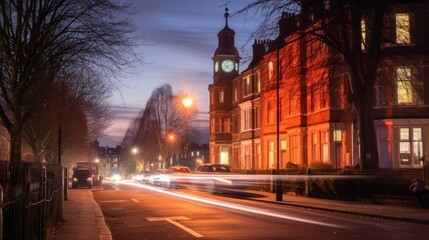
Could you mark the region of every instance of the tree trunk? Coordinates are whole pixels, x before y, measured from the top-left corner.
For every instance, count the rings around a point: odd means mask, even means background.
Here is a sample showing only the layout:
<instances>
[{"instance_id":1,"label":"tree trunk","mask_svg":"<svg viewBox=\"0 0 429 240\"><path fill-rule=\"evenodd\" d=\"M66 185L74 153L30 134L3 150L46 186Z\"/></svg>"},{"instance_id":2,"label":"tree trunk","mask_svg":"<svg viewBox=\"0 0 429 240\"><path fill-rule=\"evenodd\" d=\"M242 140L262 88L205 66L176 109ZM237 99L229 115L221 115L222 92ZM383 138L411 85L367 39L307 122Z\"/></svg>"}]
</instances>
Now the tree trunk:
<instances>
[{"instance_id":1,"label":"tree trunk","mask_svg":"<svg viewBox=\"0 0 429 240\"><path fill-rule=\"evenodd\" d=\"M358 115L359 119L359 124L360 132L359 130L360 142L361 162L363 170L374 169L378 169L379 165L378 144L376 132L374 125L374 115L373 111L374 103L374 90L367 90L360 93L364 94L359 98L359 108L360 110Z\"/></svg>"},{"instance_id":2,"label":"tree trunk","mask_svg":"<svg viewBox=\"0 0 429 240\"><path fill-rule=\"evenodd\" d=\"M22 185L23 187L22 166L21 158L22 134L22 129L19 124L15 124L12 128L10 132L10 174L11 180L10 178L11 184L11 197L13 198L19 195L23 190Z\"/></svg>"}]
</instances>

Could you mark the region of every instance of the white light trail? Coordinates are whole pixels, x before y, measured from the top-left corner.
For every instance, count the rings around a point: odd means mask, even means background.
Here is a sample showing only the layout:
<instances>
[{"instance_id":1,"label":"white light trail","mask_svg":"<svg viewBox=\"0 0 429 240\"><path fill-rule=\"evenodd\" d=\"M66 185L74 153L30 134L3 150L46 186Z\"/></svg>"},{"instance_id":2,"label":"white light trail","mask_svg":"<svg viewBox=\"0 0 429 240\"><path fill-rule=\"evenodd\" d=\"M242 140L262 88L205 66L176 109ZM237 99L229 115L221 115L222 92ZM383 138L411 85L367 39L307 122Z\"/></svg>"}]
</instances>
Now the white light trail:
<instances>
[{"instance_id":1,"label":"white light trail","mask_svg":"<svg viewBox=\"0 0 429 240\"><path fill-rule=\"evenodd\" d=\"M133 186L150 190L184 199L195 201L212 205L219 206L227 208L255 214L261 215L283 219L288 220L318 225L329 227L338 228L347 228L344 226L339 226L341 225L327 223L313 220L290 216L284 214L274 213L260 209L256 208L252 208L245 206L237 204L233 204L210 199L206 199L182 193L172 192L168 191L158 188L146 185L130 182L120 182L120 184L130 185Z\"/></svg>"}]
</instances>

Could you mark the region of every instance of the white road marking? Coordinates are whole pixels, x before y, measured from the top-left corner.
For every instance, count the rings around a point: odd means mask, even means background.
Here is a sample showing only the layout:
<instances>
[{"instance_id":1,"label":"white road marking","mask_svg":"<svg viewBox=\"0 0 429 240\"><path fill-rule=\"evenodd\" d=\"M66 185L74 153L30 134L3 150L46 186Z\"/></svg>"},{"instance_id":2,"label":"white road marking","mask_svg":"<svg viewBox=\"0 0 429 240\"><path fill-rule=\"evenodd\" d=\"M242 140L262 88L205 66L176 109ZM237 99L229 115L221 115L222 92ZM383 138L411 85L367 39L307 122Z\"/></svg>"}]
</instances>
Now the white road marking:
<instances>
[{"instance_id":1,"label":"white road marking","mask_svg":"<svg viewBox=\"0 0 429 240\"><path fill-rule=\"evenodd\" d=\"M145 218L149 221L166 221L176 226L189 233L195 237L199 238L203 237L203 235L177 222L178 221L189 220L189 218L181 216L177 216L179 217L172 217L162 218L158 217L152 218Z\"/></svg>"},{"instance_id":2,"label":"white road marking","mask_svg":"<svg viewBox=\"0 0 429 240\"><path fill-rule=\"evenodd\" d=\"M134 198L131 198L132 201L136 203L140 203L140 201Z\"/></svg>"},{"instance_id":3,"label":"white road marking","mask_svg":"<svg viewBox=\"0 0 429 240\"><path fill-rule=\"evenodd\" d=\"M116 185L110 184L109 185L117 191L120 191L120 188L115 184Z\"/></svg>"},{"instance_id":4,"label":"white road marking","mask_svg":"<svg viewBox=\"0 0 429 240\"><path fill-rule=\"evenodd\" d=\"M121 203L129 201L127 200L104 200L106 201L101 201L99 202L106 203Z\"/></svg>"}]
</instances>

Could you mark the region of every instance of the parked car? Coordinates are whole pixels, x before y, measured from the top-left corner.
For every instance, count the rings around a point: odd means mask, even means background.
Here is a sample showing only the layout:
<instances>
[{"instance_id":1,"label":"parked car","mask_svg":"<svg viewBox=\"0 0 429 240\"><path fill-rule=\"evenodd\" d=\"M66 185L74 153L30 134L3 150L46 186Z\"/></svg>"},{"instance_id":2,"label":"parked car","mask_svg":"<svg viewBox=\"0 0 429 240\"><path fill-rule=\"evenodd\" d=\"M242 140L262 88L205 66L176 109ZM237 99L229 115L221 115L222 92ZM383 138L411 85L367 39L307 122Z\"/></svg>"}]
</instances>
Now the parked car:
<instances>
[{"instance_id":1,"label":"parked car","mask_svg":"<svg viewBox=\"0 0 429 240\"><path fill-rule=\"evenodd\" d=\"M245 179L241 179L241 175L232 171L230 166L226 164L204 164L197 167L195 172L196 176L194 180L193 179L193 184L197 185L199 189L207 192L214 193L218 193L236 191L240 191L246 189Z\"/></svg>"},{"instance_id":2,"label":"parked car","mask_svg":"<svg viewBox=\"0 0 429 240\"><path fill-rule=\"evenodd\" d=\"M72 188L76 188L80 186L84 186L90 188L92 188L93 182L93 175L90 169L88 168L76 168L73 173L72 178Z\"/></svg>"}]
</instances>

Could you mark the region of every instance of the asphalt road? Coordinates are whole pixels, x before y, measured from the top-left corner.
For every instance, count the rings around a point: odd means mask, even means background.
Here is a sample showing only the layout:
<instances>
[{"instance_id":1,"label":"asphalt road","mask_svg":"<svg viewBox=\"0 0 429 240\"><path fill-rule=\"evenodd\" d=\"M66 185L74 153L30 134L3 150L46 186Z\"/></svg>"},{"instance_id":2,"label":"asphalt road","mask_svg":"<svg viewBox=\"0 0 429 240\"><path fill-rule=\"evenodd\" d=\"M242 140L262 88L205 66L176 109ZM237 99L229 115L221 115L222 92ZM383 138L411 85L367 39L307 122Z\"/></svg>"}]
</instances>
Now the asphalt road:
<instances>
[{"instance_id":1,"label":"asphalt road","mask_svg":"<svg viewBox=\"0 0 429 240\"><path fill-rule=\"evenodd\" d=\"M175 190L153 187L149 185L128 183L130 184L105 184L103 190L93 192L93 196L101 208L114 239L118 240L147 239L192 239L196 238L215 239L323 239L331 240L346 239L414 239L427 239L427 233L424 225L384 220L305 209L248 200L246 194L228 195L212 195L189 190Z\"/></svg>"}]
</instances>

